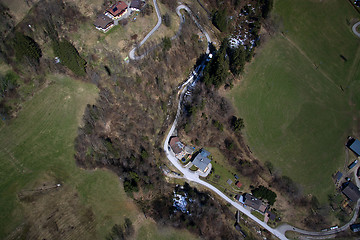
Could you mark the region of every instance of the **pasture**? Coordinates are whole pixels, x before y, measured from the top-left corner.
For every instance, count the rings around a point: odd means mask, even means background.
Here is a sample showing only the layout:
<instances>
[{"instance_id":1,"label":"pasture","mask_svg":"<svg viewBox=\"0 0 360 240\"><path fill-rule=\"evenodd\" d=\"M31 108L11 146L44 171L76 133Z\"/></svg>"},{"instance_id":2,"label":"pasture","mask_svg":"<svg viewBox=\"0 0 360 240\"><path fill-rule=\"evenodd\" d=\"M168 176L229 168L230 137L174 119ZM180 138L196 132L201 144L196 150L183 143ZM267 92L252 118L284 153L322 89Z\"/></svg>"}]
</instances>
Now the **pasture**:
<instances>
[{"instance_id":1,"label":"pasture","mask_svg":"<svg viewBox=\"0 0 360 240\"><path fill-rule=\"evenodd\" d=\"M17 117L0 129L0 174L1 178L0 189L1 200L0 209L0 238L17 239L26 236L31 238L64 239L105 239L114 224L122 224L125 217L130 218L134 224L135 229L141 229L146 222L138 221L139 216L143 216L131 198L127 196L118 177L112 172L105 170L84 170L77 167L74 158L74 141L86 104L95 102L98 91L94 85L80 82L60 75L48 76L48 86L36 94L28 101L24 103ZM179 232L174 229L168 235L175 235ZM151 234L158 234L155 229ZM60 183L61 187L53 187ZM143 230L138 233L143 234Z\"/></svg>"},{"instance_id":2,"label":"pasture","mask_svg":"<svg viewBox=\"0 0 360 240\"><path fill-rule=\"evenodd\" d=\"M253 62L249 65L239 86L233 89L229 95L238 110L238 115L244 118L245 124L245 135L254 154L263 162L270 161L284 175L288 176L301 185L306 194L313 194L322 202L327 201L327 195L334 190L334 185L330 176L337 170L344 166L345 158L344 144L347 136L356 133L356 121L360 104L359 92L360 68L360 41L351 31L352 22L358 18L357 13L347 1L338 1L334 0L324 1L282 0L275 3L273 14L275 21L279 28L278 33L274 35L259 49Z\"/></svg>"}]
</instances>

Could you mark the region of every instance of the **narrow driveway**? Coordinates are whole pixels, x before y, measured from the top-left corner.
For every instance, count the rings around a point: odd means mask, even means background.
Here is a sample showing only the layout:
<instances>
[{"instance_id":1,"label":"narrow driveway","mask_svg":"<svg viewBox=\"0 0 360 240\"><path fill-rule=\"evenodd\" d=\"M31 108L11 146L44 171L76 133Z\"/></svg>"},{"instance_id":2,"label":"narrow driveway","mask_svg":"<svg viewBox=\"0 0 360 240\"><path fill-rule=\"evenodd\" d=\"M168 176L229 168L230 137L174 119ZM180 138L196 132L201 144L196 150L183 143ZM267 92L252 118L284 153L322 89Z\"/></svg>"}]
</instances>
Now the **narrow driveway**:
<instances>
[{"instance_id":1,"label":"narrow driveway","mask_svg":"<svg viewBox=\"0 0 360 240\"><path fill-rule=\"evenodd\" d=\"M145 37L139 44L139 45L133 48L129 53L129 55L130 59L135 60L139 60L146 56L147 53L142 54L144 55L139 56L135 56L135 52L137 48L141 47L148 39L160 26L162 22L162 20L159 8L158 9L157 1L155 0L153 0L154 5L158 19L157 23L155 26Z\"/></svg>"},{"instance_id":2,"label":"narrow driveway","mask_svg":"<svg viewBox=\"0 0 360 240\"><path fill-rule=\"evenodd\" d=\"M360 32L357 31L357 28L360 24L360 20L359 22L355 23L352 28L353 33L360 38Z\"/></svg>"}]
</instances>

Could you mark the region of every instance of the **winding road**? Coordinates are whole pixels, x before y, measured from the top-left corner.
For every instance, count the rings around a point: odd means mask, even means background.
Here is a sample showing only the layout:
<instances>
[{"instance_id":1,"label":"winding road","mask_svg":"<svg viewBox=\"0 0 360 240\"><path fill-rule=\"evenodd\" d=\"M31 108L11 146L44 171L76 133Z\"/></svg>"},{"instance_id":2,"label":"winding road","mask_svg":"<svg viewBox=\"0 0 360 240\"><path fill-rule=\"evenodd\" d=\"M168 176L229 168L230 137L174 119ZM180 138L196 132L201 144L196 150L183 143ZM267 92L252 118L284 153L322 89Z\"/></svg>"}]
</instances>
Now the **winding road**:
<instances>
[{"instance_id":1,"label":"winding road","mask_svg":"<svg viewBox=\"0 0 360 240\"><path fill-rule=\"evenodd\" d=\"M171 36L171 40L173 40L177 38L181 31L183 23L185 22L185 18L184 15L182 15L180 11L183 10L187 11L196 25L205 36L207 40L208 44L206 51L207 54L210 54L209 43L211 43L211 39L209 35L196 19L192 13L192 12L189 7L186 6L181 4L176 8L176 12L180 19L180 23L179 28L176 34L172 37ZM158 19L157 23L154 27L144 38L140 43L129 52L129 58L132 60L140 60L144 58L149 52L149 51L139 56L135 56L135 54L136 50L142 46L157 29L161 26L162 20L160 11L158 7L157 2L158 1L154 0L153 1Z\"/></svg>"},{"instance_id":2,"label":"winding road","mask_svg":"<svg viewBox=\"0 0 360 240\"><path fill-rule=\"evenodd\" d=\"M357 28L360 24L360 20L359 22L355 23L352 28L353 33L360 38L360 32L357 31Z\"/></svg>"},{"instance_id":3,"label":"winding road","mask_svg":"<svg viewBox=\"0 0 360 240\"><path fill-rule=\"evenodd\" d=\"M214 192L227 202L257 223L262 227L270 232L281 240L286 240L285 232L290 231L294 231L301 234L318 237L331 235L348 229L351 224L355 222L360 205L360 200L358 201L355 209L355 213L350 222L337 229L319 232L313 232L300 229L292 226L288 224L284 224L274 229L267 225L267 224L251 214L250 210L246 208L238 202L231 199L214 186L200 179L198 174L182 166L178 160L170 150L168 143L177 125L181 112L181 103L188 86L197 80L198 76L202 71L204 69L205 65L211 56L209 46L211 42L211 38L204 28L198 22L188 7L184 5L180 5L175 9L180 19L180 24L178 32L170 39L175 39L181 32L182 25L185 21L185 17L180 12L182 9L188 12L195 24L206 37L208 44L206 51L208 58L196 70L192 72L188 79L181 85L179 92L179 100L175 119L166 137L163 148L167 158L183 175L183 178L201 185L209 189ZM142 46L148 39L160 26L162 22L160 12L156 0L153 0L154 5L158 19L156 26L150 31L140 43L139 45L132 49L129 53L130 60L140 60L148 54L147 52L139 56L135 56L136 49ZM360 33L355 30L360 23L360 21L353 26L353 30L356 35L360 37Z\"/></svg>"}]
</instances>

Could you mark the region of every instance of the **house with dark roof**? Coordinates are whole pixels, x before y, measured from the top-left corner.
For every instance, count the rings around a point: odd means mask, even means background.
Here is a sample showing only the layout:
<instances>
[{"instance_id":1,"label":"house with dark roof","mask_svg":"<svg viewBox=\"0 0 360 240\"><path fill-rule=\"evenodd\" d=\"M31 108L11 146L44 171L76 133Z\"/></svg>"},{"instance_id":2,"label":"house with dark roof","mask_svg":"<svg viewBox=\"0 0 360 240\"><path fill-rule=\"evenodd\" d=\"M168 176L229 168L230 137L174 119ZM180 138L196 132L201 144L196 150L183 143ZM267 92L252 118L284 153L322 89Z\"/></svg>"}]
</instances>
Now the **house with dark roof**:
<instances>
[{"instance_id":1,"label":"house with dark roof","mask_svg":"<svg viewBox=\"0 0 360 240\"><path fill-rule=\"evenodd\" d=\"M130 4L130 7L129 8L133 11L140 11L144 5L145 3L144 1L140 0L132 0Z\"/></svg>"},{"instance_id":2,"label":"house with dark roof","mask_svg":"<svg viewBox=\"0 0 360 240\"><path fill-rule=\"evenodd\" d=\"M360 198L360 193L359 189L354 183L350 182L348 182L344 188L343 187L342 193L352 201L355 202Z\"/></svg>"},{"instance_id":3,"label":"house with dark roof","mask_svg":"<svg viewBox=\"0 0 360 240\"><path fill-rule=\"evenodd\" d=\"M179 138L177 137L172 137L170 140L169 144L171 148L174 153L176 158L181 159L185 156L186 152L185 151L185 145L182 143L181 143Z\"/></svg>"},{"instance_id":4,"label":"house with dark roof","mask_svg":"<svg viewBox=\"0 0 360 240\"><path fill-rule=\"evenodd\" d=\"M351 226L350 224L350 229L354 232L359 232L360 230L360 224L352 224Z\"/></svg>"},{"instance_id":5,"label":"house with dark roof","mask_svg":"<svg viewBox=\"0 0 360 240\"><path fill-rule=\"evenodd\" d=\"M114 21L110 18L104 14L100 14L99 16L98 14L96 21L95 19L94 25L97 29L102 31L105 32L106 32L114 26Z\"/></svg>"},{"instance_id":6,"label":"house with dark roof","mask_svg":"<svg viewBox=\"0 0 360 240\"><path fill-rule=\"evenodd\" d=\"M262 213L265 213L267 206L260 200L256 198L250 194L246 193L244 196L245 202L244 200L244 204Z\"/></svg>"},{"instance_id":7,"label":"house with dark roof","mask_svg":"<svg viewBox=\"0 0 360 240\"><path fill-rule=\"evenodd\" d=\"M128 6L125 2L121 1L119 1L113 5L108 9L107 10L105 14L106 15L114 20L119 18L125 14L128 10Z\"/></svg>"},{"instance_id":8,"label":"house with dark roof","mask_svg":"<svg viewBox=\"0 0 360 240\"><path fill-rule=\"evenodd\" d=\"M349 137L349 139L346 145L349 149L355 153L359 158L360 154L360 141L351 137Z\"/></svg>"},{"instance_id":9,"label":"house with dark roof","mask_svg":"<svg viewBox=\"0 0 360 240\"><path fill-rule=\"evenodd\" d=\"M235 195L235 198L234 196L235 200L239 201L240 200L240 196L242 195Z\"/></svg>"},{"instance_id":10,"label":"house with dark roof","mask_svg":"<svg viewBox=\"0 0 360 240\"><path fill-rule=\"evenodd\" d=\"M209 158L207 158L210 154L211 153L205 150L206 149L201 149L199 153L198 153L193 161L192 160L193 165L194 165L199 168L202 172L206 172L211 161Z\"/></svg>"}]
</instances>

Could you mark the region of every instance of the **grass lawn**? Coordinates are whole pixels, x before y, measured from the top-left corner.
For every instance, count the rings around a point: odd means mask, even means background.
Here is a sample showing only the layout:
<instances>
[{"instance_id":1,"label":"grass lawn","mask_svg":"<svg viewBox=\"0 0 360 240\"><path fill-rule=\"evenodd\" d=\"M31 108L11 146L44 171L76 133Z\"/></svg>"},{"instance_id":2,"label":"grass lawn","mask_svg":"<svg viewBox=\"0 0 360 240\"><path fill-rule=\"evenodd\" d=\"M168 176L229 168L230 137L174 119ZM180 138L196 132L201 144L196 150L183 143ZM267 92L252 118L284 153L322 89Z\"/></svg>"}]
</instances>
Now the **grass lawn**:
<instances>
[{"instance_id":1,"label":"grass lawn","mask_svg":"<svg viewBox=\"0 0 360 240\"><path fill-rule=\"evenodd\" d=\"M168 233L149 226L148 222L137 223L138 216L143 216L132 199L126 195L118 177L113 173L107 170L82 170L76 166L74 158L74 141L86 104L95 102L98 91L95 86L61 76L50 76L48 86L23 105L18 117L0 129L0 174L1 178L0 189L1 200L0 209L0 238L3 239L17 228L21 229L26 218L30 223L48 222L48 217L53 215L55 209L60 209L61 216L57 222L59 228L70 225L69 222L78 224L74 231L62 236L71 239L105 239L114 224L122 224L125 217L130 218L137 227L141 229L139 236L149 230L150 239L157 239L157 236L173 239L180 235L178 230L168 228ZM17 194L38 188L49 183L59 183L63 184L57 191L46 191L40 195L36 195L34 201L20 201ZM93 213L94 221L90 223L87 214L89 210ZM190 238L190 233L184 238Z\"/></svg>"},{"instance_id":2,"label":"grass lawn","mask_svg":"<svg viewBox=\"0 0 360 240\"><path fill-rule=\"evenodd\" d=\"M360 106L359 90L360 70L359 64L360 52L359 40L351 32L351 25L347 25L347 21L357 17L357 12L345 1L330 0L321 2L297 0L276 1L274 13L282 19L284 36L279 33L267 42L258 52L254 60L249 66L241 84L232 91L229 95L238 109L239 116L243 117L245 122L245 134L254 153L263 162L270 161L285 175L302 184L305 193L311 193L318 197L321 202L326 201L327 195L335 189L330 175L344 165L345 156L344 145L347 136L352 134L354 126L353 118L357 113L353 105ZM346 63L339 55L346 57Z\"/></svg>"},{"instance_id":3,"label":"grass lawn","mask_svg":"<svg viewBox=\"0 0 360 240\"><path fill-rule=\"evenodd\" d=\"M139 230L136 239L141 240L185 240L190 239L188 240L197 239L193 235L186 230L179 230L165 227L159 228L152 222L148 221L143 224L143 225Z\"/></svg>"},{"instance_id":4,"label":"grass lawn","mask_svg":"<svg viewBox=\"0 0 360 240\"><path fill-rule=\"evenodd\" d=\"M210 157L213 171L213 173L208 176L205 180L209 180L210 183L214 185L220 190L224 192L225 188L227 189L227 192L231 192L235 194L245 190L244 188L248 188L249 184L248 179L243 178L239 178L239 181L244 185L240 189L235 186L236 178L235 180L234 173L241 177L241 175L236 172L230 165L222 154L219 150L220 149L209 147L204 148L211 153ZM232 180L232 184L230 186L227 182L228 179Z\"/></svg>"},{"instance_id":5,"label":"grass lawn","mask_svg":"<svg viewBox=\"0 0 360 240\"><path fill-rule=\"evenodd\" d=\"M256 211L253 211L252 209L251 214L253 215L259 219L259 220L264 221L264 215Z\"/></svg>"}]
</instances>

